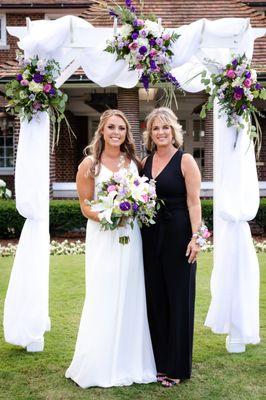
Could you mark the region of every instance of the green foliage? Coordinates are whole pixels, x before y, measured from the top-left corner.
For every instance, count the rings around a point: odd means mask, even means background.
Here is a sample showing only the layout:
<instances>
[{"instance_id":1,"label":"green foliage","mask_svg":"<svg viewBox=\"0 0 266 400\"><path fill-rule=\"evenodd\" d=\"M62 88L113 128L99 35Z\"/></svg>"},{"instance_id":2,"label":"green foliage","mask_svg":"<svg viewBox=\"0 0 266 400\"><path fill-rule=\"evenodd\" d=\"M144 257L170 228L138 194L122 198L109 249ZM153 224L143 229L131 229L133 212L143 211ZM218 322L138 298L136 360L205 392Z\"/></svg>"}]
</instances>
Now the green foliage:
<instances>
[{"instance_id":1,"label":"green foliage","mask_svg":"<svg viewBox=\"0 0 266 400\"><path fill-rule=\"evenodd\" d=\"M55 236L58 234L62 235L62 234L74 231L79 231L86 228L86 219L81 212L78 200L51 200L50 205L50 230L51 236ZM0 200L0 238L19 238L24 222L24 218L17 212L14 200ZM201 200L203 219L209 230L213 231L213 201L211 200ZM266 233L266 198L261 198L260 205L255 221Z\"/></svg>"}]
</instances>

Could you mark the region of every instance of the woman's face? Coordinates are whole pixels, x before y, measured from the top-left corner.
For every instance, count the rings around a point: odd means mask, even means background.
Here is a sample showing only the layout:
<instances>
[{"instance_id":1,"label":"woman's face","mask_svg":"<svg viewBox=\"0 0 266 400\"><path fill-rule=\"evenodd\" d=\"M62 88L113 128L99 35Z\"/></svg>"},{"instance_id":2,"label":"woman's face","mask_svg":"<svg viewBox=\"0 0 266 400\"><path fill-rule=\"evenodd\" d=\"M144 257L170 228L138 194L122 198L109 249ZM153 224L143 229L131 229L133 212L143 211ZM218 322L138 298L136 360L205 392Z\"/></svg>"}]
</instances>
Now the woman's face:
<instances>
[{"instance_id":1,"label":"woman's face","mask_svg":"<svg viewBox=\"0 0 266 400\"><path fill-rule=\"evenodd\" d=\"M151 137L154 143L157 147L165 147L171 145L173 140L172 127L168 124L162 121L160 118L156 117L153 122L152 124L151 131Z\"/></svg>"},{"instance_id":2,"label":"woman's face","mask_svg":"<svg viewBox=\"0 0 266 400\"><path fill-rule=\"evenodd\" d=\"M103 128L102 132L105 143L111 146L118 147L125 141L127 130L126 124L120 116L114 115L110 117L109 117L106 122Z\"/></svg>"}]
</instances>

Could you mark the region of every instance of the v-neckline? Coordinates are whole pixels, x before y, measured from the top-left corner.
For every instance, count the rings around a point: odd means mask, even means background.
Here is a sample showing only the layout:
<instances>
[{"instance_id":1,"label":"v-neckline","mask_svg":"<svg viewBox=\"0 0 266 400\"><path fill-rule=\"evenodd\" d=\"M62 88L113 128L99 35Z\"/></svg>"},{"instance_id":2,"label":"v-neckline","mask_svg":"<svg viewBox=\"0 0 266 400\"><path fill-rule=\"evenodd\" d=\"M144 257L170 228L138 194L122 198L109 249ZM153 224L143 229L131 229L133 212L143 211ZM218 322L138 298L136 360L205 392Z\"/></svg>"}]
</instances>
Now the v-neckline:
<instances>
[{"instance_id":1,"label":"v-neckline","mask_svg":"<svg viewBox=\"0 0 266 400\"><path fill-rule=\"evenodd\" d=\"M119 170L119 168L117 171L113 171L104 164L101 162L101 165L107 170L113 174L117 173ZM132 160L130 160L130 162L126 168L129 168L132 162Z\"/></svg>"},{"instance_id":2,"label":"v-neckline","mask_svg":"<svg viewBox=\"0 0 266 400\"><path fill-rule=\"evenodd\" d=\"M153 180L157 180L158 178L163 172L171 162L175 156L178 152L180 150L177 150L172 156L164 167L156 176L157 177L153 177L152 171L153 167L153 160L155 153L152 155L151 168L151 177Z\"/></svg>"}]
</instances>

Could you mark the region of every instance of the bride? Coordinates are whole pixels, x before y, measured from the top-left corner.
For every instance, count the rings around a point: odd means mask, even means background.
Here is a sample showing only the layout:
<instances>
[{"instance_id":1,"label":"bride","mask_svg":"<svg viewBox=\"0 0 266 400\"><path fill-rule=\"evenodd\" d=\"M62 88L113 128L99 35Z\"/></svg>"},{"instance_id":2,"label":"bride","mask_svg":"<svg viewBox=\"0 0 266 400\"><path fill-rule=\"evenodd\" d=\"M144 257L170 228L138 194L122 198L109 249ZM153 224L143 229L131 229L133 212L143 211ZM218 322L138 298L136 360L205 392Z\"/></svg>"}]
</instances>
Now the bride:
<instances>
[{"instance_id":1,"label":"bride","mask_svg":"<svg viewBox=\"0 0 266 400\"><path fill-rule=\"evenodd\" d=\"M92 143L89 147L91 154L83 160L79 167L76 180L82 214L88 218L86 238L86 296L81 318L74 356L70 366L66 372L66 377L70 378L83 388L94 386L106 387L128 385L134 383L147 383L156 381L156 372L146 312L141 236L139 228L136 223L133 230L129 229L130 243L125 245L119 243L119 229L112 231L100 231L99 217L98 212L92 211L89 205L85 204L85 200L97 199L97 184L110 178L119 168L119 161L123 155L126 167L137 173L138 162L135 155L135 150L130 125L124 114L118 110L107 110L102 115Z\"/></svg>"}]
</instances>

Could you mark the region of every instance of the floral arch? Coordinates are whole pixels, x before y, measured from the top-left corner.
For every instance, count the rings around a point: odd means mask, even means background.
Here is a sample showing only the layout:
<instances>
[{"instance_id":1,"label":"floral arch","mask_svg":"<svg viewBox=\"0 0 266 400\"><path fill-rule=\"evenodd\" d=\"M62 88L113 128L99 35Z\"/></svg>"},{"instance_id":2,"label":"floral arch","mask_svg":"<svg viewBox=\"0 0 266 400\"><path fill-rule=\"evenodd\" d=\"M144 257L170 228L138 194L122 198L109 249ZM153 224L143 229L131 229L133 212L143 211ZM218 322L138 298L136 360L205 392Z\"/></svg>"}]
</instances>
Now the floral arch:
<instances>
[{"instance_id":1,"label":"floral arch","mask_svg":"<svg viewBox=\"0 0 266 400\"><path fill-rule=\"evenodd\" d=\"M240 129L236 146L235 145L235 128L227 126L225 117L218 118L219 108L216 101L214 108L214 216L215 242L214 265L211 283L212 299L205 324L216 333L229 333L243 344L259 342L259 315L258 310L259 276L258 262L253 246L249 227L247 221L255 217L259 204L259 192L254 151L247 134L247 123ZM4 315L4 334L7 342L25 347L35 343L38 349L42 351L45 331L50 329L48 302L49 282L49 113L40 113L39 118L33 118L30 122L22 121L17 155L15 180L17 209L26 219L21 235L6 297ZM123 59L116 61L115 55L103 51L106 46L106 41L112 39L114 31L110 28L96 28L79 17L66 16L55 20L27 21L27 27L8 27L9 34L19 38L19 47L23 50L26 57L37 55L41 58L54 59L59 63L62 71L56 82L59 87L81 66L89 79L103 87L115 85L125 88L133 88L139 81L138 70L129 71L127 63ZM255 29L251 27L249 19L226 18L215 21L200 20L173 30L181 37L172 46L173 53L171 74L177 79L183 89L189 92L197 92L205 89L199 75L204 69L209 75L211 66L206 66L205 59L212 59L226 65L230 59L232 52L241 55L245 53L250 60L252 57L255 38L265 35L266 29Z\"/></svg>"}]
</instances>

